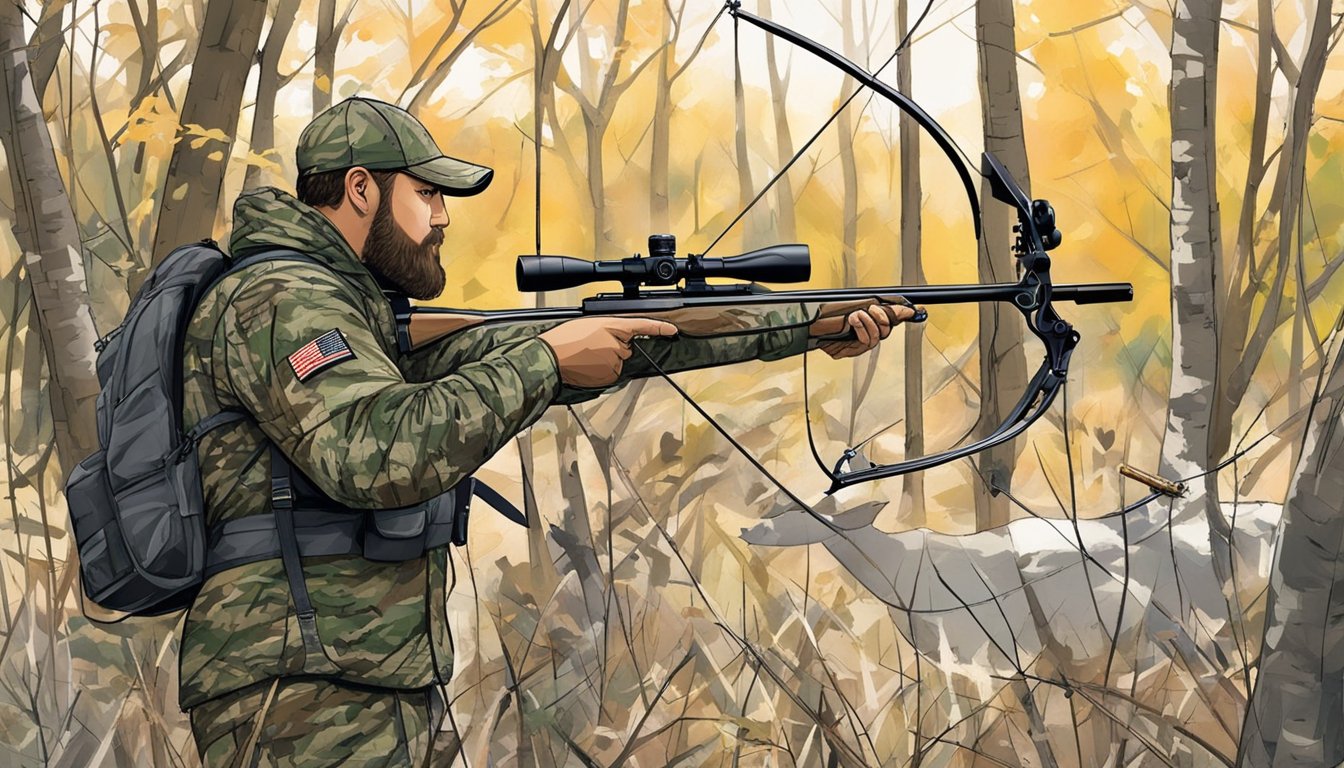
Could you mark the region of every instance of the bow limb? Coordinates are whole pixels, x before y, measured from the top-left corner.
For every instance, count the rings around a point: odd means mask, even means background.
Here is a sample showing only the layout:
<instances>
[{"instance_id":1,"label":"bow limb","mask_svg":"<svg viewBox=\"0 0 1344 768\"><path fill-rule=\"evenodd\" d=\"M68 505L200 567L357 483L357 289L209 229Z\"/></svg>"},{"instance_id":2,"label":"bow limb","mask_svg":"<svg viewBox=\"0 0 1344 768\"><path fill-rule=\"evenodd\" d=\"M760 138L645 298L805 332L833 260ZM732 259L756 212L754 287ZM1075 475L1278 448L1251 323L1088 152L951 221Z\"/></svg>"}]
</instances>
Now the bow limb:
<instances>
[{"instance_id":1,"label":"bow limb","mask_svg":"<svg viewBox=\"0 0 1344 768\"><path fill-rule=\"evenodd\" d=\"M975 182L970 171L958 157L958 147L946 130L913 101L842 55L788 28L740 9L740 0L729 0L726 7L734 18L746 21L770 34L780 37L828 62L898 106L934 137L936 143L950 159L962 182L970 206L977 240L981 235L981 218Z\"/></svg>"}]
</instances>

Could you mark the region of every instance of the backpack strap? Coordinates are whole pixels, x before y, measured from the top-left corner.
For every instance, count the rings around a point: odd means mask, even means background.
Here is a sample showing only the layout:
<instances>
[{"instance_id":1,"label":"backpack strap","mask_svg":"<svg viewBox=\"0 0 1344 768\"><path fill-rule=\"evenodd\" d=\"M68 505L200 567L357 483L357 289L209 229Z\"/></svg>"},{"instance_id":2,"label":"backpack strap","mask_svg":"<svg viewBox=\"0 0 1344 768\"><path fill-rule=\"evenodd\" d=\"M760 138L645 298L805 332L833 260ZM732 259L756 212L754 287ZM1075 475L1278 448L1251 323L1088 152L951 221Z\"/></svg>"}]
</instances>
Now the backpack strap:
<instances>
[{"instance_id":1,"label":"backpack strap","mask_svg":"<svg viewBox=\"0 0 1344 768\"><path fill-rule=\"evenodd\" d=\"M188 450L194 447L199 440L207 433L218 427L248 419L250 415L245 411L234 409L224 409L209 416L197 423L184 437L183 450Z\"/></svg>"},{"instance_id":2,"label":"backpack strap","mask_svg":"<svg viewBox=\"0 0 1344 768\"><path fill-rule=\"evenodd\" d=\"M259 263L276 260L296 261L327 268L320 261L298 251L283 249L256 252L232 261L211 283L200 295L203 296L215 287L225 277ZM182 453L191 450L204 435L216 428L250 418L250 413L237 409L224 409L201 420L183 437Z\"/></svg>"},{"instance_id":3,"label":"backpack strap","mask_svg":"<svg viewBox=\"0 0 1344 768\"><path fill-rule=\"evenodd\" d=\"M290 464L278 447L272 441L269 445L271 464L271 505L279 538L281 558L290 586L291 595L296 611L305 652L308 656L320 656L324 653L315 622L315 612L312 606L303 573L299 544L295 528L292 485Z\"/></svg>"},{"instance_id":4,"label":"backpack strap","mask_svg":"<svg viewBox=\"0 0 1344 768\"><path fill-rule=\"evenodd\" d=\"M272 261L295 261L319 267L327 271L331 271L330 267L321 261L299 251L288 249L269 249L251 253L245 256L233 259L229 266L219 275L220 279L257 264Z\"/></svg>"}]
</instances>

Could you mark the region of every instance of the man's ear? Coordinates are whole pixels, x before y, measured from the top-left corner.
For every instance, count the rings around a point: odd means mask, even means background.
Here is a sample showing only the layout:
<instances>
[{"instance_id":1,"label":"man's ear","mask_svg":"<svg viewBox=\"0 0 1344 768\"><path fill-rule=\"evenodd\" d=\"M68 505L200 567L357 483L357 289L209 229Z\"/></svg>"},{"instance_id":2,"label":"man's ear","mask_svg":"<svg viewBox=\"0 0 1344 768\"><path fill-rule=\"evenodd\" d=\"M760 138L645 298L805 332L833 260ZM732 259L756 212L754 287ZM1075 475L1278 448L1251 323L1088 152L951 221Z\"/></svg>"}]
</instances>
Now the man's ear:
<instances>
[{"instance_id":1,"label":"man's ear","mask_svg":"<svg viewBox=\"0 0 1344 768\"><path fill-rule=\"evenodd\" d=\"M345 187L345 198L359 215L364 216L371 215L377 210L379 202L379 192L378 187L370 172L364 167L355 167L348 170L344 177Z\"/></svg>"}]
</instances>

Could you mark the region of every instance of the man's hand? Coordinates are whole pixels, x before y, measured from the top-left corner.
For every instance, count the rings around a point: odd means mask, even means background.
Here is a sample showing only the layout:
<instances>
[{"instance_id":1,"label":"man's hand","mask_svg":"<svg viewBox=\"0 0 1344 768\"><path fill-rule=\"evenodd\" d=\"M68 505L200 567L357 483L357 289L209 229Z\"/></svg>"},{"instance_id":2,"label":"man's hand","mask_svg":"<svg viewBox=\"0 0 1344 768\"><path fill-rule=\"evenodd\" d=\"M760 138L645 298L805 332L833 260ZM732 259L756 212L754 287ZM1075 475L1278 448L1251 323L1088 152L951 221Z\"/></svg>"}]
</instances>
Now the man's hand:
<instances>
[{"instance_id":1,"label":"man's hand","mask_svg":"<svg viewBox=\"0 0 1344 768\"><path fill-rule=\"evenodd\" d=\"M835 359L853 357L875 348L879 342L889 336L893 327L915 317L917 309L909 306L873 303L867 306L845 312L847 305L829 305L822 308L821 317L812 323L809 329L812 338L836 337L851 330L856 338L850 340L839 340L823 341L817 347Z\"/></svg>"},{"instance_id":2,"label":"man's hand","mask_svg":"<svg viewBox=\"0 0 1344 768\"><path fill-rule=\"evenodd\" d=\"M669 336L677 334L677 327L670 323L648 318L602 317L598 316L570 320L539 335L554 351L559 365L562 382L572 386L590 388L608 386L619 378L625 360L632 356L631 341L639 336Z\"/></svg>"}]
</instances>

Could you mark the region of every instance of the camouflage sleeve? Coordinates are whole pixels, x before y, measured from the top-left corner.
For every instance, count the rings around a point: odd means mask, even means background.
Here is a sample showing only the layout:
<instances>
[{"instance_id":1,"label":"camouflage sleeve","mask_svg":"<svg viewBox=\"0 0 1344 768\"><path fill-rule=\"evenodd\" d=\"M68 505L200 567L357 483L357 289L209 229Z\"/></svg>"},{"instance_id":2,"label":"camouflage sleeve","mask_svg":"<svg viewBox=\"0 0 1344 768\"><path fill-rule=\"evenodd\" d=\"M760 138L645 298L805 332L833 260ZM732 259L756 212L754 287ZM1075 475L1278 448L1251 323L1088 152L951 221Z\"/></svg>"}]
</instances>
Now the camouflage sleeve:
<instances>
[{"instance_id":1,"label":"camouflage sleeve","mask_svg":"<svg viewBox=\"0 0 1344 768\"><path fill-rule=\"evenodd\" d=\"M726 330L701 335L688 332L679 337L638 341L660 369L668 373L753 360L775 360L802 353L816 345L810 345L807 326L814 317L804 304L705 310L697 316L698 330L712 325ZM534 337L564 321L540 321L469 328L427 345L407 356L404 369L420 378L431 378L486 353L499 345ZM619 381L608 388L586 389L563 385L555 400L555 404L571 404L589 400L616 389L629 380L657 375L648 359L637 352L625 364ZM667 319L677 322L678 318L669 315Z\"/></svg>"},{"instance_id":2,"label":"camouflage sleeve","mask_svg":"<svg viewBox=\"0 0 1344 768\"><path fill-rule=\"evenodd\" d=\"M804 353L810 348L808 326L813 318L804 305L767 305L714 311L714 324L725 330L706 332L701 323L683 322L679 327L686 329L694 326L700 334L685 330L677 336L635 341L649 357L636 351L624 362L619 381L610 388L590 389L563 386L555 400L555 404L571 404L587 401L618 388L628 381L658 375L653 365L668 373L756 360L776 360Z\"/></svg>"},{"instance_id":3,"label":"camouflage sleeve","mask_svg":"<svg viewBox=\"0 0 1344 768\"><path fill-rule=\"evenodd\" d=\"M442 338L423 344L402 358L401 367L407 379L413 381L426 381L441 377L464 363L479 359L489 351L502 345L518 342L533 338L564 321L558 320L479 325L461 330Z\"/></svg>"},{"instance_id":4,"label":"camouflage sleeve","mask_svg":"<svg viewBox=\"0 0 1344 768\"><path fill-rule=\"evenodd\" d=\"M414 504L446 491L480 466L507 441L538 418L553 399L559 386L557 360L547 344L533 337L498 346L432 381L409 384L381 345L351 288L337 277L321 269L287 264L266 267L246 279L232 298L222 323L230 389L295 465L336 501L357 508L391 508ZM304 363L295 364L291 356L330 331L337 330L352 356L337 348L340 360L309 371Z\"/></svg>"}]
</instances>

